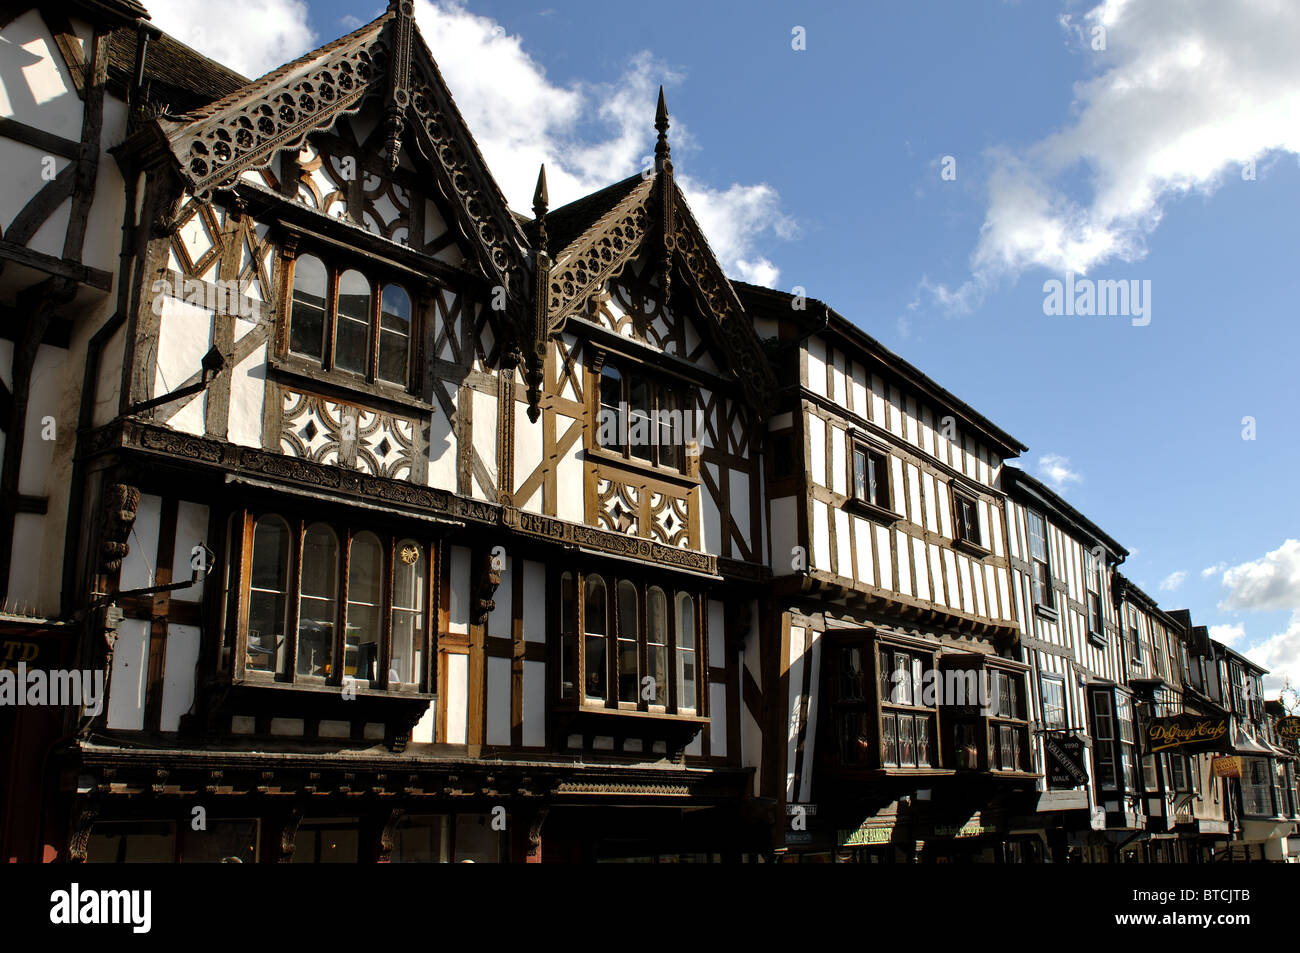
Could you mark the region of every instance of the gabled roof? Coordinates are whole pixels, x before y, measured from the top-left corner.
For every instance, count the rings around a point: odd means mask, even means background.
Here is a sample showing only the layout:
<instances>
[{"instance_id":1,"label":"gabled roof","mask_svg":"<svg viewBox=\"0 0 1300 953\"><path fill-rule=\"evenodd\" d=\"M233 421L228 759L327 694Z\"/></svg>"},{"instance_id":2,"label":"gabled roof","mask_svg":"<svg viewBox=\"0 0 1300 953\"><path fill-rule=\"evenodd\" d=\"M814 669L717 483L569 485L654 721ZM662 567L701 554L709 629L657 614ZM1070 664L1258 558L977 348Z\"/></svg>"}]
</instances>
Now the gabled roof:
<instances>
[{"instance_id":1,"label":"gabled roof","mask_svg":"<svg viewBox=\"0 0 1300 953\"><path fill-rule=\"evenodd\" d=\"M281 152L298 150L310 134L330 129L340 117L358 112L365 103L382 112L387 160L395 167L402 147L419 153L430 167L432 183L446 196L487 280L505 287L519 337L525 337L528 264L522 227L512 215L415 24L410 2L392 0L385 14L349 34L276 69L214 101L179 116L161 116L155 123L182 183L197 197L234 187L245 171L269 167Z\"/></svg>"},{"instance_id":2,"label":"gabled roof","mask_svg":"<svg viewBox=\"0 0 1300 953\"><path fill-rule=\"evenodd\" d=\"M576 239L594 226L646 179L639 173L587 195L548 213L545 220L549 248L557 251L567 248ZM536 245L538 238L537 220L532 220L526 229L530 243Z\"/></svg>"},{"instance_id":3,"label":"gabled roof","mask_svg":"<svg viewBox=\"0 0 1300 953\"><path fill-rule=\"evenodd\" d=\"M760 420L772 413L777 385L748 315L718 262L673 177L664 135L667 123L661 95L660 111L662 160L653 175L634 175L549 214L530 225L529 234L536 238L544 224L552 259L537 304L541 339L558 332L566 320L608 279L617 275L652 242L657 243L666 286L672 275L667 266L671 261L694 296L708 326L724 352L727 363ZM537 366L534 354L530 395L536 390Z\"/></svg>"}]
</instances>

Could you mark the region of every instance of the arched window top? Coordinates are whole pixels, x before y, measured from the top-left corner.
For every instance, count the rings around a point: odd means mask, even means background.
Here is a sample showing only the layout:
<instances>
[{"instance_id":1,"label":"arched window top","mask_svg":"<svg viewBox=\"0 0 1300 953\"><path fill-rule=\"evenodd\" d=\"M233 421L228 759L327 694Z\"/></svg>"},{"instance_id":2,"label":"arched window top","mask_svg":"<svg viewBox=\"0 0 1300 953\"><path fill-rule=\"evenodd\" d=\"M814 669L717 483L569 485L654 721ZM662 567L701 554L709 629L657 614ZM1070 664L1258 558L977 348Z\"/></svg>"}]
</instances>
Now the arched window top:
<instances>
[{"instance_id":1,"label":"arched window top","mask_svg":"<svg viewBox=\"0 0 1300 953\"><path fill-rule=\"evenodd\" d=\"M363 598L378 602L382 559L381 546L378 538L373 532L365 531L355 535L352 540L349 564L349 598L354 601Z\"/></svg>"},{"instance_id":2,"label":"arched window top","mask_svg":"<svg viewBox=\"0 0 1300 953\"><path fill-rule=\"evenodd\" d=\"M682 648L693 648L695 641L695 606L693 597L688 593L679 591L676 595L677 617L677 645Z\"/></svg>"},{"instance_id":3,"label":"arched window top","mask_svg":"<svg viewBox=\"0 0 1300 953\"><path fill-rule=\"evenodd\" d=\"M327 271L322 261L314 255L301 255L294 262L294 297L316 298L313 303L323 307L327 289Z\"/></svg>"},{"instance_id":4,"label":"arched window top","mask_svg":"<svg viewBox=\"0 0 1300 953\"><path fill-rule=\"evenodd\" d=\"M290 347L292 351L321 359L323 352L324 332L327 308L328 286L328 273L320 259L310 255L299 256L294 265L290 328Z\"/></svg>"},{"instance_id":5,"label":"arched window top","mask_svg":"<svg viewBox=\"0 0 1300 953\"><path fill-rule=\"evenodd\" d=\"M381 380L404 385L407 381L409 354L409 344L412 310L410 297L401 285L389 284L384 287L381 294L378 375Z\"/></svg>"},{"instance_id":6,"label":"arched window top","mask_svg":"<svg viewBox=\"0 0 1300 953\"><path fill-rule=\"evenodd\" d=\"M381 295L381 306L382 310L381 327L405 333L411 318L411 300L409 294L401 285L390 283L383 287Z\"/></svg>"},{"instance_id":7,"label":"arched window top","mask_svg":"<svg viewBox=\"0 0 1300 953\"><path fill-rule=\"evenodd\" d=\"M607 631L607 599L606 586L602 577L598 575L588 575L585 580L584 619L585 633L603 636Z\"/></svg>"},{"instance_id":8,"label":"arched window top","mask_svg":"<svg viewBox=\"0 0 1300 953\"><path fill-rule=\"evenodd\" d=\"M371 321L371 287L367 278L359 271L349 270L340 275L337 300L337 322L335 332L335 347L334 364L339 368L361 374L366 373L369 356Z\"/></svg>"},{"instance_id":9,"label":"arched window top","mask_svg":"<svg viewBox=\"0 0 1300 953\"><path fill-rule=\"evenodd\" d=\"M635 583L624 579L619 581L617 588L617 593L620 623L620 636L624 638L635 638L638 630L638 589Z\"/></svg>"},{"instance_id":10,"label":"arched window top","mask_svg":"<svg viewBox=\"0 0 1300 953\"><path fill-rule=\"evenodd\" d=\"M252 570L252 585L257 588L280 590L285 589L290 538L288 523L278 514L266 514L258 518L254 531Z\"/></svg>"}]
</instances>

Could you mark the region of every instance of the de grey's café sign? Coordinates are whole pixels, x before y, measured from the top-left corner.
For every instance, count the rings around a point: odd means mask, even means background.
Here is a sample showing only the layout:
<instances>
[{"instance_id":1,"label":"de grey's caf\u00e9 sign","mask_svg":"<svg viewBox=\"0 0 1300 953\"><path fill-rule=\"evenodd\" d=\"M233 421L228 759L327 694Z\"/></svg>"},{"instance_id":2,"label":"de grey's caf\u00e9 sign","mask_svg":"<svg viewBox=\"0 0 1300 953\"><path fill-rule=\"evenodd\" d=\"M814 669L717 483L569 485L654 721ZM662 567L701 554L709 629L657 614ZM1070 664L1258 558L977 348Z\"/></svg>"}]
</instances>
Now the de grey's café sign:
<instances>
[{"instance_id":1,"label":"de grey's caf\u00e9 sign","mask_svg":"<svg viewBox=\"0 0 1300 953\"><path fill-rule=\"evenodd\" d=\"M1145 736L1147 754L1169 750L1203 750L1221 747L1226 741L1228 734L1228 716L1203 716L1183 714L1174 716L1154 719L1148 723Z\"/></svg>"}]
</instances>

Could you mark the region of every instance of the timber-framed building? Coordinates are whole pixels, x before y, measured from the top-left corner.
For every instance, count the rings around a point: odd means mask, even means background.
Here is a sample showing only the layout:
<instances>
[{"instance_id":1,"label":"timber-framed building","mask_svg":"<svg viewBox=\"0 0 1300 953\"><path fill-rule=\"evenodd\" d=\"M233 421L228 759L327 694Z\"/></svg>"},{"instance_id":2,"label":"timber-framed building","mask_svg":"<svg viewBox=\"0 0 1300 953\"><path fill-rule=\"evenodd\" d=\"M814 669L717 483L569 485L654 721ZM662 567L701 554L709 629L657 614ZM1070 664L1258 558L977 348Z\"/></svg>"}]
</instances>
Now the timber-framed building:
<instances>
[{"instance_id":1,"label":"timber-framed building","mask_svg":"<svg viewBox=\"0 0 1300 953\"><path fill-rule=\"evenodd\" d=\"M1280 857L1297 815L1294 751L1278 746L1261 708L1226 704L1218 679L1259 677L1181 613L1165 613L1116 573L1124 550L1042 485L1006 465L1028 448L822 302L728 280L675 180L664 97L646 118L657 134L652 168L555 209L541 169L530 215L509 208L404 0L370 23L255 80L241 76L158 31L135 0L15 4L3 15L0 232L0 537L0 846L7 861L116 861L1061 860L1077 840L1105 861L1135 838L1182 837L1207 858L1236 836ZM1243 790L1211 775L1209 754L1141 762L1132 733L1157 716L1233 711L1237 741L1260 762ZM2 693L17 665L104 681L99 703L12 705ZM1053 788L1047 736L1067 728L1079 737L1073 784ZM1134 713L1122 738L1100 702ZM994 686L992 698L952 697L953 686Z\"/></svg>"}]
</instances>

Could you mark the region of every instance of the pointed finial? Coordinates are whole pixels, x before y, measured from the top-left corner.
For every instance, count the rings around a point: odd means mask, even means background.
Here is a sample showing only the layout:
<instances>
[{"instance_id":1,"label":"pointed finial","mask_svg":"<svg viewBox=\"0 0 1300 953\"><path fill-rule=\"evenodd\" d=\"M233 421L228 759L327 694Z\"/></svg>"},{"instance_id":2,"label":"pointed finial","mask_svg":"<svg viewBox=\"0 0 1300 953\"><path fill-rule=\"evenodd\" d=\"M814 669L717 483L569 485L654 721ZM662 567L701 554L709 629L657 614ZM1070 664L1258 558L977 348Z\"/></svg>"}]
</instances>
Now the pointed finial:
<instances>
[{"instance_id":1,"label":"pointed finial","mask_svg":"<svg viewBox=\"0 0 1300 953\"><path fill-rule=\"evenodd\" d=\"M544 162L540 168L539 175L533 199L533 209L538 228L538 242L540 250L544 252L548 252L548 238L546 230L546 217L549 201Z\"/></svg>"},{"instance_id":2,"label":"pointed finial","mask_svg":"<svg viewBox=\"0 0 1300 953\"><path fill-rule=\"evenodd\" d=\"M655 121L655 128L659 132L655 149L656 171L662 170L666 165L671 166L670 151L667 136L667 131L669 127L669 117L663 88L661 84L659 92Z\"/></svg>"}]
</instances>

